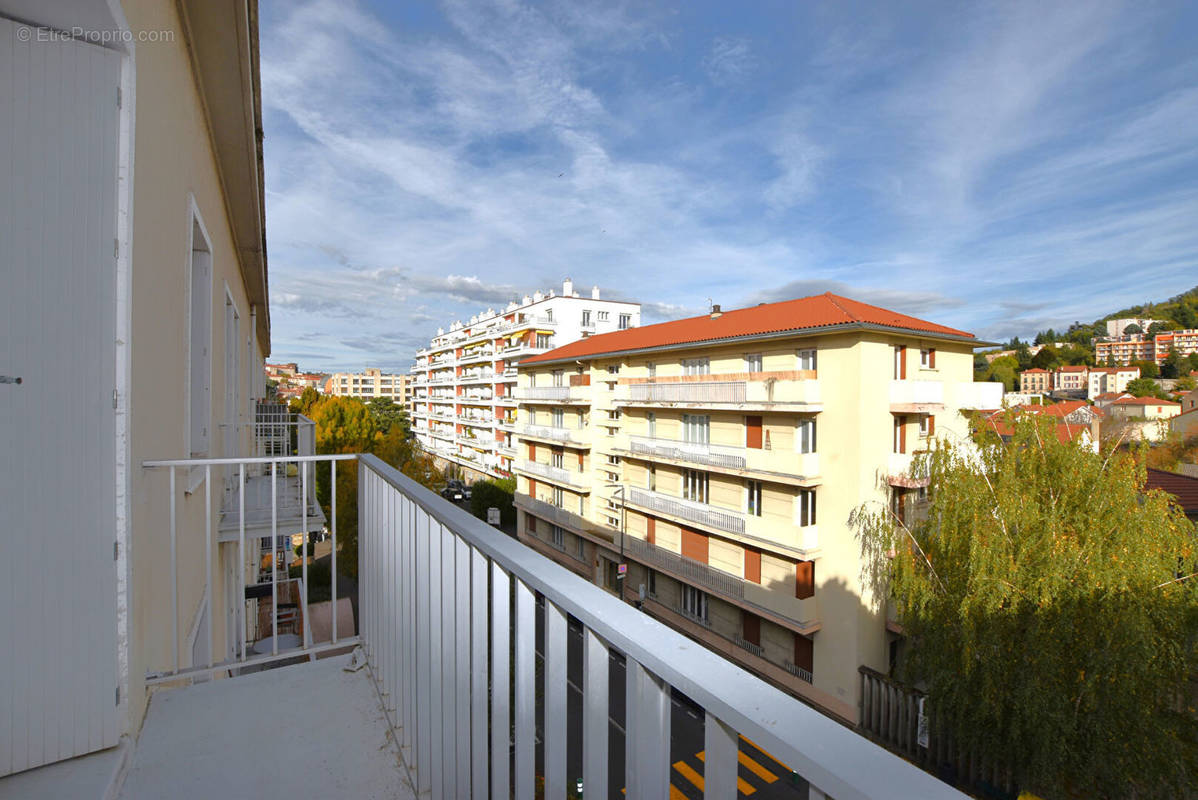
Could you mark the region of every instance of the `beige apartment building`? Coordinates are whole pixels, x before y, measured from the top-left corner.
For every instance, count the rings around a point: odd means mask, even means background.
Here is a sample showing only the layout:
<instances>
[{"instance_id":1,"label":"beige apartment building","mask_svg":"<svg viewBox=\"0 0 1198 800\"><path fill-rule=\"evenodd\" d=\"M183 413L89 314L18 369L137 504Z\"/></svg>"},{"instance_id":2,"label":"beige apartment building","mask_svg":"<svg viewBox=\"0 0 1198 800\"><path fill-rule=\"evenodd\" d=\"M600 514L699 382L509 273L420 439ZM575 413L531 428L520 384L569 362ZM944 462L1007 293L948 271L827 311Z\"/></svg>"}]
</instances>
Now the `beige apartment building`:
<instances>
[{"instance_id":1,"label":"beige apartment building","mask_svg":"<svg viewBox=\"0 0 1198 800\"><path fill-rule=\"evenodd\" d=\"M1053 390L1053 373L1049 370L1041 368L1030 368L1020 373L1020 393L1030 393L1047 394Z\"/></svg>"},{"instance_id":2,"label":"beige apartment building","mask_svg":"<svg viewBox=\"0 0 1198 800\"><path fill-rule=\"evenodd\" d=\"M360 373L334 373L324 384L324 393L335 396L355 397L364 399L383 398L391 400L396 403L404 403L405 397L410 396L409 375L383 373L379 368L368 368Z\"/></svg>"},{"instance_id":3,"label":"beige apartment building","mask_svg":"<svg viewBox=\"0 0 1198 800\"><path fill-rule=\"evenodd\" d=\"M523 360L519 368L518 536L565 566L635 603L646 612L801 698L851 722L858 718L858 666L887 671L901 643L901 632L887 621L886 603L863 579L863 558L848 517L864 504L911 514L927 487L910 473L913 456L936 437L966 438L969 432L962 410L999 407L1003 387L972 382L972 350L983 343L964 332L829 294L709 315L593 337Z\"/></svg>"}]
</instances>

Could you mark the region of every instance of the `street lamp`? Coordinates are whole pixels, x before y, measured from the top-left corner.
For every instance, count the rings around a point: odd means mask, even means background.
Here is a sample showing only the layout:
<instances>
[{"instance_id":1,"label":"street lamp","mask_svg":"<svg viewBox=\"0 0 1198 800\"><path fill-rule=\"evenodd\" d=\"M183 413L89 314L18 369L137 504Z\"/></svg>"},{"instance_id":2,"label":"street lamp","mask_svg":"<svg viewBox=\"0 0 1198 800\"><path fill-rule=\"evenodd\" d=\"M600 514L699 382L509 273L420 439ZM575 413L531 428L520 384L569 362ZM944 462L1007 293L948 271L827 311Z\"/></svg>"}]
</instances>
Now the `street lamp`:
<instances>
[{"instance_id":1,"label":"street lamp","mask_svg":"<svg viewBox=\"0 0 1198 800\"><path fill-rule=\"evenodd\" d=\"M627 566L625 558L626 512L625 486L619 483L605 484L605 488L615 488L619 494L620 504L620 560L617 573L617 586L620 599L624 601L624 582L627 571Z\"/></svg>"}]
</instances>

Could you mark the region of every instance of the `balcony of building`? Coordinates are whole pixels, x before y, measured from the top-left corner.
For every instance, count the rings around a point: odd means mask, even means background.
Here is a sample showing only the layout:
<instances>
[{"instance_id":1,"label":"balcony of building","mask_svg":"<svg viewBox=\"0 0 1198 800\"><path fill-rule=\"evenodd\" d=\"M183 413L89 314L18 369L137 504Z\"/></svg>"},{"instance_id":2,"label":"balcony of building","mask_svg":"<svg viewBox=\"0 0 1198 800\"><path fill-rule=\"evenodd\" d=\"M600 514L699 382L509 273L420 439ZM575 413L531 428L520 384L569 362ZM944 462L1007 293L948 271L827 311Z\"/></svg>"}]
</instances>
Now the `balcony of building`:
<instances>
[{"instance_id":1,"label":"balcony of building","mask_svg":"<svg viewBox=\"0 0 1198 800\"><path fill-rule=\"evenodd\" d=\"M562 443L577 447L590 447L590 432L584 428L569 428L552 426L532 425L525 425L520 429L520 433L523 438L536 439L546 441Z\"/></svg>"},{"instance_id":2,"label":"balcony of building","mask_svg":"<svg viewBox=\"0 0 1198 800\"><path fill-rule=\"evenodd\" d=\"M890 453L887 458L886 473L887 481L891 486L903 488L921 488L929 486L929 480L923 469L919 466L918 453Z\"/></svg>"},{"instance_id":3,"label":"balcony of building","mask_svg":"<svg viewBox=\"0 0 1198 800\"><path fill-rule=\"evenodd\" d=\"M769 519L744 512L665 494L661 492L629 486L626 495L627 505L662 516L676 522L690 524L742 541L804 559L817 558L821 553L817 525L801 525Z\"/></svg>"},{"instance_id":4,"label":"balcony of building","mask_svg":"<svg viewBox=\"0 0 1198 800\"><path fill-rule=\"evenodd\" d=\"M562 485L581 493L589 493L591 489L591 482L588 474L533 461L521 460L515 466L516 470L543 480Z\"/></svg>"},{"instance_id":5,"label":"balcony of building","mask_svg":"<svg viewBox=\"0 0 1198 800\"><path fill-rule=\"evenodd\" d=\"M631 435L624 439L617 439L612 446L615 451L640 459L686 466L701 465L719 472L803 486L813 486L821 483L819 454L815 453L798 453L794 451L761 447L756 448L699 442L688 442L658 437Z\"/></svg>"},{"instance_id":6,"label":"balcony of building","mask_svg":"<svg viewBox=\"0 0 1198 800\"><path fill-rule=\"evenodd\" d=\"M458 383L465 384L490 383L494 380L494 372L490 369L477 369L465 371L458 377Z\"/></svg>"},{"instance_id":7,"label":"balcony of building","mask_svg":"<svg viewBox=\"0 0 1198 800\"><path fill-rule=\"evenodd\" d=\"M517 387L515 391L515 397L520 403L533 404L552 404L556 405L577 404L589 404L591 399L590 391L584 386L546 386L544 387Z\"/></svg>"},{"instance_id":8,"label":"balcony of building","mask_svg":"<svg viewBox=\"0 0 1198 800\"><path fill-rule=\"evenodd\" d=\"M720 380L718 376L687 376L676 379L621 384L617 388L613 401L617 406L646 407L703 408L733 410L789 411L801 413L816 413L822 409L822 397L819 381L815 378L752 380Z\"/></svg>"},{"instance_id":9,"label":"balcony of building","mask_svg":"<svg viewBox=\"0 0 1198 800\"><path fill-rule=\"evenodd\" d=\"M892 413L913 414L935 414L944 410L945 383L941 381L904 380L890 380L889 391L889 404Z\"/></svg>"},{"instance_id":10,"label":"balcony of building","mask_svg":"<svg viewBox=\"0 0 1198 800\"><path fill-rule=\"evenodd\" d=\"M496 357L496 353L494 349L488 346L483 348L475 349L464 351L457 361L457 364L464 365L480 363L484 363L492 360Z\"/></svg>"},{"instance_id":11,"label":"balcony of building","mask_svg":"<svg viewBox=\"0 0 1198 800\"><path fill-rule=\"evenodd\" d=\"M960 793L845 727L508 537L368 455L358 457L358 599L355 627L302 636L293 648L196 661L193 649L180 646L178 615L162 652L174 654L152 664L146 681L155 688L141 732L121 755L128 766L101 775L94 795L121 798L294 797L502 798L563 797L581 781L588 797L668 798L680 790L671 787L671 739L684 733L700 737L704 754L693 769L705 784L704 797L733 798L752 775L738 769L746 739L796 773L791 781L810 797L964 799ZM23 797L64 797L79 789L79 772L66 763L0 781L0 791ZM683 694L698 716L689 734L676 726L693 724L670 712ZM135 620L158 608L149 598L135 598ZM174 571L206 569L201 563L181 562Z\"/></svg>"}]
</instances>

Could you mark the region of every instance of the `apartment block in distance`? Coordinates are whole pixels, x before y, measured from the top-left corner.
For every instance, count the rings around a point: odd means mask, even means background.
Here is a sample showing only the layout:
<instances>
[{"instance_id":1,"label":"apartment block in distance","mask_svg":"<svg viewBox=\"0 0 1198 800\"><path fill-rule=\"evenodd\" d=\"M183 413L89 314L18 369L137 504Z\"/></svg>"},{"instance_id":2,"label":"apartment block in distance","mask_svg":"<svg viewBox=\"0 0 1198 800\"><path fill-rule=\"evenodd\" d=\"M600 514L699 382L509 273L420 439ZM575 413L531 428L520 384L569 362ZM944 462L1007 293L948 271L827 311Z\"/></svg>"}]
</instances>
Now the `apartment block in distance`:
<instances>
[{"instance_id":1,"label":"apartment block in distance","mask_svg":"<svg viewBox=\"0 0 1198 800\"><path fill-rule=\"evenodd\" d=\"M886 602L862 582L862 553L848 516L864 503L903 515L919 512L927 485L910 474L913 456L937 437L967 438L964 410L1000 407L1002 385L972 382L973 349L981 345L971 334L835 295L827 294L709 315L592 337L522 360L516 392L520 413L517 503L519 538L588 579L642 606L644 611L791 693L850 722L857 720L860 665L887 672L901 645L901 633L887 621Z\"/></svg>"},{"instance_id":2,"label":"apartment block in distance","mask_svg":"<svg viewBox=\"0 0 1198 800\"><path fill-rule=\"evenodd\" d=\"M406 395L410 376L384 373L379 368L368 368L362 373L335 373L325 382L323 389L325 394L336 396L354 397L364 399L383 398L402 404Z\"/></svg>"},{"instance_id":3,"label":"apartment block in distance","mask_svg":"<svg viewBox=\"0 0 1198 800\"><path fill-rule=\"evenodd\" d=\"M416 436L425 449L443 461L458 465L469 478L510 475L516 454L515 437L517 426L515 389L518 360L594 335L632 328L640 324L640 304L602 299L597 286L585 297L574 290L573 280L565 279L561 293L539 291L498 311L491 309L440 330L429 346L418 351L412 370L411 415Z\"/></svg>"}]
</instances>

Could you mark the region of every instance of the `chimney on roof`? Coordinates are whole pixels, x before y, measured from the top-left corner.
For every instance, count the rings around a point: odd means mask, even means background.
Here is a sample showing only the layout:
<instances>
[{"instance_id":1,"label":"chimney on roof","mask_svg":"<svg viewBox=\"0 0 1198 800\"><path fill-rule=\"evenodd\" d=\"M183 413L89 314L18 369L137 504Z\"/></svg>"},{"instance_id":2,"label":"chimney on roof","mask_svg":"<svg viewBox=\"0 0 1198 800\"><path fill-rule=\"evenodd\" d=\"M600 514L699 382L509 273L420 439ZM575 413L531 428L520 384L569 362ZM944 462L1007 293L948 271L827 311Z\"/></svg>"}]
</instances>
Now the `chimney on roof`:
<instances>
[{"instance_id":1,"label":"chimney on roof","mask_svg":"<svg viewBox=\"0 0 1198 800\"><path fill-rule=\"evenodd\" d=\"M722 316L722 313L720 304L713 304L711 309L710 318L714 320Z\"/></svg>"},{"instance_id":2,"label":"chimney on roof","mask_svg":"<svg viewBox=\"0 0 1198 800\"><path fill-rule=\"evenodd\" d=\"M594 300L600 300L600 290L598 286L593 286L591 293L591 298Z\"/></svg>"},{"instance_id":3,"label":"chimney on roof","mask_svg":"<svg viewBox=\"0 0 1198 800\"><path fill-rule=\"evenodd\" d=\"M563 282L563 296L567 297L571 297L573 294L573 282L570 277L566 277Z\"/></svg>"}]
</instances>

